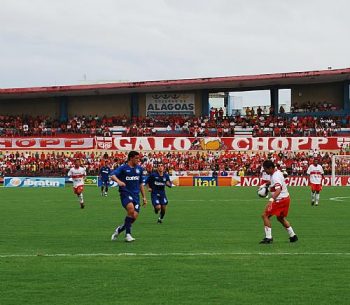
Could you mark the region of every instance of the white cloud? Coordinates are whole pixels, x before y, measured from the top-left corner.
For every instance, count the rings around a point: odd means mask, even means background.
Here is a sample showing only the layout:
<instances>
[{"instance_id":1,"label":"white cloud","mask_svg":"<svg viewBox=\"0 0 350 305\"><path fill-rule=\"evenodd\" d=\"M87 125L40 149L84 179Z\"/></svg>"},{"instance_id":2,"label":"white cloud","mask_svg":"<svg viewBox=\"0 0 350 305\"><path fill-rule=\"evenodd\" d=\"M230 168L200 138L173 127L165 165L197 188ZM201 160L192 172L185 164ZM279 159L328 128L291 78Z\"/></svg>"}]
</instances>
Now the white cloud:
<instances>
[{"instance_id":1,"label":"white cloud","mask_svg":"<svg viewBox=\"0 0 350 305\"><path fill-rule=\"evenodd\" d=\"M350 44L347 39L347 33L350 23L348 16L350 3L344 0L334 2L310 0L306 1L250 0L246 1L228 0L205 1L193 0L128 0L63 0L59 1L41 0L2 0L0 14L0 88L80 83L85 73L91 82L103 80L140 80L185 78L264 73L299 71L303 70L347 67Z\"/></svg>"}]
</instances>

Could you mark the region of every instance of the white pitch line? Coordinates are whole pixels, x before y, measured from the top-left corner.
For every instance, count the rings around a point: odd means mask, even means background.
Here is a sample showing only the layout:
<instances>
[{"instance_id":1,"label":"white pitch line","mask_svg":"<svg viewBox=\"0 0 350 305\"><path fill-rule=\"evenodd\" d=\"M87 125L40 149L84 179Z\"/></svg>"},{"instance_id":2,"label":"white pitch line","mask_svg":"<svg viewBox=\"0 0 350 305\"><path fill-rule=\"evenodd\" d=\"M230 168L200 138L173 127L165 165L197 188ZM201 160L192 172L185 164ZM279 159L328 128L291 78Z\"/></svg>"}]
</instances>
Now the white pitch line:
<instances>
[{"instance_id":1,"label":"white pitch line","mask_svg":"<svg viewBox=\"0 0 350 305\"><path fill-rule=\"evenodd\" d=\"M327 256L349 256L350 252L289 252L272 253L270 252L203 252L193 253L189 252L159 253L135 253L127 252L125 253L75 253L77 254L69 253L43 254L4 254L0 255L0 258L21 258L44 257L113 257L144 256L148 257L171 256L314 256L318 255Z\"/></svg>"}]
</instances>

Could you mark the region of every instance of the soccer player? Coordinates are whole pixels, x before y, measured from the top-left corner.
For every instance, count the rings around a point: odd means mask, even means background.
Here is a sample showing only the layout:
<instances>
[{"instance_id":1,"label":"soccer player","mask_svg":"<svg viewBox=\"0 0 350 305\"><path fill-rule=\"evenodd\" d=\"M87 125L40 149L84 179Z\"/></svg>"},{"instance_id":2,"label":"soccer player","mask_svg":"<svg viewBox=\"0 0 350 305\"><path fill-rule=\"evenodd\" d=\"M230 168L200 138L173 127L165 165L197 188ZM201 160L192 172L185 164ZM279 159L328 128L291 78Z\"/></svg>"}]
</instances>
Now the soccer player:
<instances>
[{"instance_id":1,"label":"soccer player","mask_svg":"<svg viewBox=\"0 0 350 305\"><path fill-rule=\"evenodd\" d=\"M318 159L315 157L313 160L313 164L310 165L307 170L307 174L309 175L309 183L311 190L311 205L314 206L318 206L319 203L320 193L322 189L322 182L324 174L324 170L320 164L318 164Z\"/></svg>"},{"instance_id":2,"label":"soccer player","mask_svg":"<svg viewBox=\"0 0 350 305\"><path fill-rule=\"evenodd\" d=\"M263 220L265 228L265 238L259 243L264 244L269 244L273 242L270 217L274 215L276 216L278 221L284 226L288 233L290 242L296 242L298 238L290 224L286 218L288 214L290 202L290 199L286 184L282 172L275 167L274 163L270 159L263 162L263 167L267 174L271 175L270 186L271 197L262 215Z\"/></svg>"},{"instance_id":3,"label":"soccer player","mask_svg":"<svg viewBox=\"0 0 350 305\"><path fill-rule=\"evenodd\" d=\"M86 176L86 169L83 167L81 167L80 159L76 159L74 163L74 167L71 168L68 173L68 177L72 178L73 184L73 190L79 199L79 201L81 209L85 208L83 195L84 185L84 179Z\"/></svg>"},{"instance_id":4,"label":"soccer player","mask_svg":"<svg viewBox=\"0 0 350 305\"><path fill-rule=\"evenodd\" d=\"M164 166L162 163L158 163L157 170L149 175L146 180L144 184L148 186L148 189L151 193L151 198L155 213L158 214L160 210L160 215L157 221L157 223L161 224L165 215L168 201L165 190L165 186L171 187L172 185L168 174L164 172Z\"/></svg>"},{"instance_id":5,"label":"soccer player","mask_svg":"<svg viewBox=\"0 0 350 305\"><path fill-rule=\"evenodd\" d=\"M107 160L105 160L103 166L100 168L99 173L99 177L101 181L102 185L101 186L101 196L107 196L108 194L109 176L111 172L111 168L109 166L109 161Z\"/></svg>"},{"instance_id":6,"label":"soccer player","mask_svg":"<svg viewBox=\"0 0 350 305\"><path fill-rule=\"evenodd\" d=\"M127 163L119 167L115 170L111 172L111 179L118 183L119 187L120 197L122 205L125 209L127 213L126 218L125 216L124 224L117 227L112 235L111 240L116 240L119 234L125 230L126 233L125 238L125 242L131 242L136 239L132 237L131 232L132 223L136 221L140 210L139 195L140 191L141 191L144 207L147 203L145 193L142 176L143 168L139 165L140 159L140 154L135 151L130 151L127 159Z\"/></svg>"}]
</instances>

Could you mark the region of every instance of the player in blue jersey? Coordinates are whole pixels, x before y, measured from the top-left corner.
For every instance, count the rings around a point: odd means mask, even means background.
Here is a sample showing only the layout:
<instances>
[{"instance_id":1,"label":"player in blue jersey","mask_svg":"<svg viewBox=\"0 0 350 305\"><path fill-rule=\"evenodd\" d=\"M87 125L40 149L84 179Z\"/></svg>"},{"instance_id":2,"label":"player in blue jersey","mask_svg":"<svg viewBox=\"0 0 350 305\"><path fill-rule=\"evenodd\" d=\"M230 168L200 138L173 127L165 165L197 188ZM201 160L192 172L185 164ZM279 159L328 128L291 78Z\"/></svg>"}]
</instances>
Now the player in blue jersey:
<instances>
[{"instance_id":1,"label":"player in blue jersey","mask_svg":"<svg viewBox=\"0 0 350 305\"><path fill-rule=\"evenodd\" d=\"M99 173L99 177L102 184L101 187L101 196L107 196L108 194L109 178L110 172L111 174L111 169L109 166L109 161L107 160L105 160L103 166L100 168Z\"/></svg>"},{"instance_id":2,"label":"player in blue jersey","mask_svg":"<svg viewBox=\"0 0 350 305\"><path fill-rule=\"evenodd\" d=\"M164 164L159 163L156 171L150 174L146 180L144 184L148 186L148 189L151 193L151 198L155 213L158 214L160 210L160 215L156 223L162 223L165 214L168 201L165 190L165 186L171 187L172 185L168 174L164 172Z\"/></svg>"},{"instance_id":3,"label":"player in blue jersey","mask_svg":"<svg viewBox=\"0 0 350 305\"><path fill-rule=\"evenodd\" d=\"M144 207L147 203L143 182L142 175L143 170L141 166L139 166L140 156L138 152L134 151L130 151L128 155L127 163L119 167L111 172L111 179L118 183L121 202L127 213L126 218L125 216L124 224L117 227L112 235L111 240L116 240L119 234L125 230L126 233L125 238L125 242L131 242L135 240L131 235L131 231L132 223L137 219L140 209L139 194L141 190Z\"/></svg>"}]
</instances>

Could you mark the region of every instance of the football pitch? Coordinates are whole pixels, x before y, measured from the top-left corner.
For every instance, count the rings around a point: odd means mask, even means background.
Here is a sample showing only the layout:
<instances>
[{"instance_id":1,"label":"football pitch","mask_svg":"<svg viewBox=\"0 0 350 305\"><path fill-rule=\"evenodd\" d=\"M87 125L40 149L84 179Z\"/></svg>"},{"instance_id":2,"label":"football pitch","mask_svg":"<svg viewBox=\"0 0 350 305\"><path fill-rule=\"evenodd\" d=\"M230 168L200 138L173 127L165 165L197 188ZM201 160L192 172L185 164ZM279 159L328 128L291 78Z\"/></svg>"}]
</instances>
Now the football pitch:
<instances>
[{"instance_id":1,"label":"football pitch","mask_svg":"<svg viewBox=\"0 0 350 305\"><path fill-rule=\"evenodd\" d=\"M102 197L97 187L86 187L84 192L86 208L81 209L70 187L62 189L0 189L0 304L46 304L72 305L77 304L192 304L306 304L350 304L350 193L348 188L326 187L321 194L320 206L311 208L309 189L301 187L290 188L292 202L288 218L299 238L298 243L289 243L288 234L274 218L272 222L273 244L260 246L259 242L264 236L261 215L267 200L256 197L256 188L224 187L203 188L179 187L168 190L169 206L163 225L156 223L157 218L149 201L148 206L142 209L132 233L136 240L132 243L125 243L122 235L112 242L110 238L115 227L123 222L125 215L116 189L110 190L108 197Z\"/></svg>"}]
</instances>

